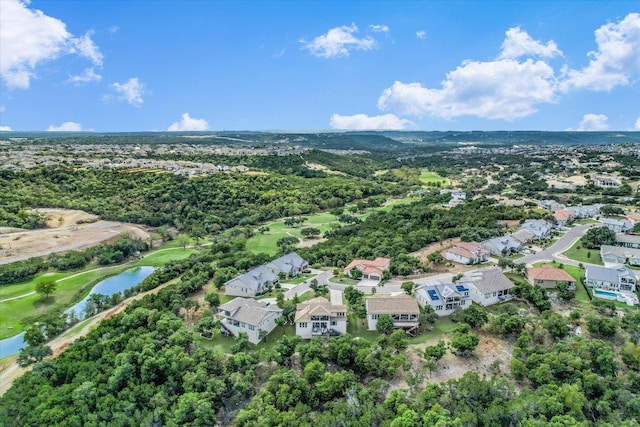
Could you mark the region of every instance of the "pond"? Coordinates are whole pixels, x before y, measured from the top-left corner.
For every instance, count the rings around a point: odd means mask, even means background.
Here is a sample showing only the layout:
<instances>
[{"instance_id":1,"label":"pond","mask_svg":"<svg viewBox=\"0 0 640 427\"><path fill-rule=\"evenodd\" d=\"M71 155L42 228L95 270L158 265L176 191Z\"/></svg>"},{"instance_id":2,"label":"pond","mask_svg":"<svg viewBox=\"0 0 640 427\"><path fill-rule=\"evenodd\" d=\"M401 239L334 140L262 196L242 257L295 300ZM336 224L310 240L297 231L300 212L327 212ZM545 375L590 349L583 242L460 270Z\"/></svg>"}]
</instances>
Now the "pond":
<instances>
[{"instance_id":1,"label":"pond","mask_svg":"<svg viewBox=\"0 0 640 427\"><path fill-rule=\"evenodd\" d=\"M101 294L107 296L126 290L139 284L155 270L155 267L144 266L129 270L120 274L101 281L90 291L89 295L78 303L66 310L65 313L75 313L76 317L80 318L84 318L84 310L91 294ZM17 354L24 345L24 332L0 341L0 358L12 355Z\"/></svg>"}]
</instances>

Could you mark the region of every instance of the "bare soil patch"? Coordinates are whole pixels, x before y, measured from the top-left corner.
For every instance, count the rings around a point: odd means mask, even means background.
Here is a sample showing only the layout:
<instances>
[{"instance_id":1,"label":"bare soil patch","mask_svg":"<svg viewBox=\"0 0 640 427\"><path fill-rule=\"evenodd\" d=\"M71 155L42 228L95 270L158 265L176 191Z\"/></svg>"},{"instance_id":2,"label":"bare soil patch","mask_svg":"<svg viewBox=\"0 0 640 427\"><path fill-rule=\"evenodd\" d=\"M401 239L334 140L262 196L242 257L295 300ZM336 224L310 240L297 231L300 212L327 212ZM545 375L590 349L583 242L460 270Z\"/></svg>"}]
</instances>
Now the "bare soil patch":
<instances>
[{"instance_id":1,"label":"bare soil patch","mask_svg":"<svg viewBox=\"0 0 640 427\"><path fill-rule=\"evenodd\" d=\"M430 374L426 373L426 382L433 382L440 383L452 379L461 378L467 371L474 371L480 374L490 376L495 373L508 373L513 351L514 344L501 338L481 332L477 334L481 340L471 355L465 357L455 355L449 352L438 362L436 370ZM435 338L423 344L418 344L411 347L413 351L408 352L408 360L414 366L422 366L425 362L421 354L427 346L436 345L439 339Z\"/></svg>"},{"instance_id":2,"label":"bare soil patch","mask_svg":"<svg viewBox=\"0 0 640 427\"><path fill-rule=\"evenodd\" d=\"M37 230L23 230L0 234L0 264L10 263L38 256L45 256L55 252L63 252L83 249L116 239L123 233L145 240L150 240L150 234L140 226L111 221L100 220L96 215L77 210L53 209L41 209L37 210L47 216L49 228Z\"/></svg>"},{"instance_id":3,"label":"bare soil patch","mask_svg":"<svg viewBox=\"0 0 640 427\"><path fill-rule=\"evenodd\" d=\"M421 249L409 254L416 257L422 262L426 261L428 256L432 253L439 250L444 257L444 252L455 244L460 243L461 239L458 237L444 240L443 242L435 242ZM467 272L478 268L478 265L469 265L469 266L461 264L448 262L452 265L450 266L443 265L433 269L433 273L438 273L449 272L454 274Z\"/></svg>"}]
</instances>

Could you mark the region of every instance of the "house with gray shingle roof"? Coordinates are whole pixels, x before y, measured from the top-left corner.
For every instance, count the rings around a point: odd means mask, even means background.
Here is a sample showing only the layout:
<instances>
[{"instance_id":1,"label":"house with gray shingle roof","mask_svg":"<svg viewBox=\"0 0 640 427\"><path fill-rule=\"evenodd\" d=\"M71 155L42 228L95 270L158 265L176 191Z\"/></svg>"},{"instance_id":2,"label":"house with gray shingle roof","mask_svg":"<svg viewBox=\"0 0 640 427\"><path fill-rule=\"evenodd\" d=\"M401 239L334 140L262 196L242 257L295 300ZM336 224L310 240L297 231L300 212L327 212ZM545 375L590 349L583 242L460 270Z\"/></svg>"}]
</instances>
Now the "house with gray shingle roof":
<instances>
[{"instance_id":1,"label":"house with gray shingle roof","mask_svg":"<svg viewBox=\"0 0 640 427\"><path fill-rule=\"evenodd\" d=\"M463 310L471 306L472 299L470 295L470 290L468 284L460 282L455 283L433 283L420 286L415 290L414 295L419 305L423 307L430 305L434 310L438 316L446 316L451 314L458 310Z\"/></svg>"},{"instance_id":2,"label":"house with gray shingle roof","mask_svg":"<svg viewBox=\"0 0 640 427\"><path fill-rule=\"evenodd\" d=\"M604 225L616 233L624 233L633 229L633 225L630 221L626 220L620 220L613 218L606 218L603 222Z\"/></svg>"},{"instance_id":3,"label":"house with gray shingle roof","mask_svg":"<svg viewBox=\"0 0 640 427\"><path fill-rule=\"evenodd\" d=\"M222 327L227 331L237 337L242 332L246 332L250 343L257 344L261 341L260 330L265 331L268 335L277 325L276 320L282 315L283 310L274 304L270 304L252 299L244 298L236 298L228 302L219 306L218 316Z\"/></svg>"},{"instance_id":4,"label":"house with gray shingle roof","mask_svg":"<svg viewBox=\"0 0 640 427\"><path fill-rule=\"evenodd\" d=\"M585 276L585 285L589 288L608 290L636 291L636 288L638 279L634 272L628 268L621 265L609 268L589 265L586 269Z\"/></svg>"},{"instance_id":5,"label":"house with gray shingle roof","mask_svg":"<svg viewBox=\"0 0 640 427\"><path fill-rule=\"evenodd\" d=\"M494 304L512 299L511 289L515 286L502 272L500 268L496 267L490 267L482 269L471 271L465 274L461 280L470 288L472 300L481 305L486 306Z\"/></svg>"},{"instance_id":6,"label":"house with gray shingle roof","mask_svg":"<svg viewBox=\"0 0 640 427\"><path fill-rule=\"evenodd\" d=\"M380 315L390 315L394 322L394 328L405 330L408 334L413 334L417 331L419 324L419 307L417 301L412 297L403 293L394 296L377 294L372 296L366 297L365 302L369 330L376 330L377 323Z\"/></svg>"},{"instance_id":7,"label":"house with gray shingle roof","mask_svg":"<svg viewBox=\"0 0 640 427\"><path fill-rule=\"evenodd\" d=\"M605 265L616 264L622 264L634 266L640 266L640 249L629 248L625 247L605 245L601 245L600 252L601 258Z\"/></svg>"},{"instance_id":8,"label":"house with gray shingle roof","mask_svg":"<svg viewBox=\"0 0 640 427\"><path fill-rule=\"evenodd\" d=\"M599 215L602 204L595 204L591 205L587 205L567 207L566 209L570 211L574 214L575 218L582 219L589 218L593 218Z\"/></svg>"},{"instance_id":9,"label":"house with gray shingle roof","mask_svg":"<svg viewBox=\"0 0 640 427\"><path fill-rule=\"evenodd\" d=\"M617 233L616 236L616 240L619 246L630 248L640 249L640 234L631 234Z\"/></svg>"},{"instance_id":10,"label":"house with gray shingle roof","mask_svg":"<svg viewBox=\"0 0 640 427\"><path fill-rule=\"evenodd\" d=\"M276 259L265 265L269 268L277 275L280 273L284 274L287 278L296 276L301 273L309 267L308 262L301 257L296 252L292 252Z\"/></svg>"},{"instance_id":11,"label":"house with gray shingle roof","mask_svg":"<svg viewBox=\"0 0 640 427\"><path fill-rule=\"evenodd\" d=\"M522 224L521 228L530 232L534 235L534 240L543 240L549 237L552 231L553 226L554 225L544 220L538 219L529 219Z\"/></svg>"},{"instance_id":12,"label":"house with gray shingle roof","mask_svg":"<svg viewBox=\"0 0 640 427\"><path fill-rule=\"evenodd\" d=\"M274 284L278 282L278 276L270 269L265 266L259 266L226 282L225 285L225 294L235 296L254 297L268 291Z\"/></svg>"},{"instance_id":13,"label":"house with gray shingle roof","mask_svg":"<svg viewBox=\"0 0 640 427\"><path fill-rule=\"evenodd\" d=\"M522 247L522 242L508 235L487 240L482 243L482 247L487 250L493 255L500 256L511 253L516 253L520 251Z\"/></svg>"}]
</instances>

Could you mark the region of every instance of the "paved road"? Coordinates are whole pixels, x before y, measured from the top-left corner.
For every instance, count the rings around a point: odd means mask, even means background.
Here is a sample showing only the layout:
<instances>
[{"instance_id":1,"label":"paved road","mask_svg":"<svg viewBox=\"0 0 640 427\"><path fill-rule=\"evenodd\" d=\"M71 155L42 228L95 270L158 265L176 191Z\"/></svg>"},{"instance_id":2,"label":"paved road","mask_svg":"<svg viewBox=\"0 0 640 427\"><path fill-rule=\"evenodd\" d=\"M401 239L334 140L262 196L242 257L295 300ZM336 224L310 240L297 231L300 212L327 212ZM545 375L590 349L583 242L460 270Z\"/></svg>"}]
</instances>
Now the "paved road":
<instances>
[{"instance_id":1,"label":"paved road","mask_svg":"<svg viewBox=\"0 0 640 427\"><path fill-rule=\"evenodd\" d=\"M523 263L529 265L540 262L555 260L562 263L577 266L579 262L571 260L560 254L569 248L574 242L585 234L587 230L595 224L580 224L571 229L555 243L549 247L539 252L518 259L513 262L518 263Z\"/></svg>"}]
</instances>

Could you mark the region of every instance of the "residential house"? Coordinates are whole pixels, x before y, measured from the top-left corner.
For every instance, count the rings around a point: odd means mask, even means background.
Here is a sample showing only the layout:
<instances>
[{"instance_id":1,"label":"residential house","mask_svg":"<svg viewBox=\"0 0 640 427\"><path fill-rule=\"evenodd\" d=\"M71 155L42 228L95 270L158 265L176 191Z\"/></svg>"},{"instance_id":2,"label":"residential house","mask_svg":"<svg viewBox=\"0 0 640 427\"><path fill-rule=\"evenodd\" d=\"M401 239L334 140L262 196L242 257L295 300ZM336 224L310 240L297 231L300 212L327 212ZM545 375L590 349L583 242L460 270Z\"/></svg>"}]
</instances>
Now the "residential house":
<instances>
[{"instance_id":1,"label":"residential house","mask_svg":"<svg viewBox=\"0 0 640 427\"><path fill-rule=\"evenodd\" d=\"M520 251L523 245L522 242L508 235L487 240L482 243L482 247L490 252L491 255L498 256L503 256L507 254L516 253Z\"/></svg>"},{"instance_id":2,"label":"residential house","mask_svg":"<svg viewBox=\"0 0 640 427\"><path fill-rule=\"evenodd\" d=\"M450 207L454 207L458 205L463 204L466 200L466 194L464 191L458 190L445 189L440 191L440 194L448 193L452 196L448 203L443 206Z\"/></svg>"},{"instance_id":3,"label":"residential house","mask_svg":"<svg viewBox=\"0 0 640 427\"><path fill-rule=\"evenodd\" d=\"M535 234L526 228L521 228L517 230L510 234L511 237L519 241L524 245L532 242L536 239Z\"/></svg>"},{"instance_id":4,"label":"residential house","mask_svg":"<svg viewBox=\"0 0 640 427\"><path fill-rule=\"evenodd\" d=\"M602 245L600 249L601 260L605 263L605 266L612 264L619 264L635 266L640 266L640 249L616 246Z\"/></svg>"},{"instance_id":5,"label":"residential house","mask_svg":"<svg viewBox=\"0 0 640 427\"><path fill-rule=\"evenodd\" d=\"M471 301L470 290L467 284L463 283L436 283L432 284L426 284L421 286L416 289L414 295L419 305L425 307L428 305L432 307L438 316L447 316L458 310L465 309L471 305Z\"/></svg>"},{"instance_id":6,"label":"residential house","mask_svg":"<svg viewBox=\"0 0 640 427\"><path fill-rule=\"evenodd\" d=\"M278 277L272 270L265 266L260 266L248 272L235 277L224 284L225 288L225 293L228 295L237 296L254 297L268 291L274 284L278 282Z\"/></svg>"},{"instance_id":7,"label":"residential house","mask_svg":"<svg viewBox=\"0 0 640 427\"><path fill-rule=\"evenodd\" d=\"M295 318L296 334L304 339L308 339L314 336L325 336L329 335L333 332L343 334L347 332L347 308L343 305L333 305L330 301L323 297L317 297L310 300L297 304Z\"/></svg>"},{"instance_id":8,"label":"residential house","mask_svg":"<svg viewBox=\"0 0 640 427\"><path fill-rule=\"evenodd\" d=\"M470 288L472 300L481 305L486 306L512 299L511 289L515 286L502 272L500 268L496 267L490 267L469 272L463 276L462 280Z\"/></svg>"},{"instance_id":9,"label":"residential house","mask_svg":"<svg viewBox=\"0 0 640 427\"><path fill-rule=\"evenodd\" d=\"M575 218L579 219L594 218L600 214L600 208L604 205L600 204L592 204L594 205L574 206L566 208L573 213Z\"/></svg>"},{"instance_id":10,"label":"residential house","mask_svg":"<svg viewBox=\"0 0 640 427\"><path fill-rule=\"evenodd\" d=\"M573 219L574 215L574 214L571 210L567 209L560 209L555 211L553 215L556 221L558 227L563 227L567 225Z\"/></svg>"},{"instance_id":11,"label":"residential house","mask_svg":"<svg viewBox=\"0 0 640 427\"><path fill-rule=\"evenodd\" d=\"M490 254L488 250L482 248L481 244L477 242L462 242L455 244L445 252L445 258L451 261L467 265L472 264L477 264L487 262Z\"/></svg>"},{"instance_id":12,"label":"residential house","mask_svg":"<svg viewBox=\"0 0 640 427\"><path fill-rule=\"evenodd\" d=\"M616 233L624 233L633 230L633 225L630 221L626 220L620 220L613 218L606 218L603 222L604 225Z\"/></svg>"},{"instance_id":13,"label":"residential house","mask_svg":"<svg viewBox=\"0 0 640 427\"><path fill-rule=\"evenodd\" d=\"M538 207L539 207L546 210L553 211L551 212L565 208L565 205L562 204L554 200L540 200L538 203Z\"/></svg>"},{"instance_id":14,"label":"residential house","mask_svg":"<svg viewBox=\"0 0 640 427\"><path fill-rule=\"evenodd\" d=\"M308 262L301 257L295 252L293 252L280 257L265 265L274 272L277 276L281 273L287 278L296 276L309 268Z\"/></svg>"},{"instance_id":15,"label":"residential house","mask_svg":"<svg viewBox=\"0 0 640 427\"><path fill-rule=\"evenodd\" d=\"M527 268L527 277L530 284L535 285L539 285L545 288L556 288L560 282L565 282L569 283L569 289L575 289L576 281L572 276L562 269L549 265L543 265L545 266Z\"/></svg>"},{"instance_id":16,"label":"residential house","mask_svg":"<svg viewBox=\"0 0 640 427\"><path fill-rule=\"evenodd\" d=\"M637 234L631 234L618 233L616 236L616 240L619 246L621 246L629 248L640 249L640 234L636 235Z\"/></svg>"},{"instance_id":17,"label":"residential house","mask_svg":"<svg viewBox=\"0 0 640 427\"><path fill-rule=\"evenodd\" d=\"M612 177L600 175L595 175L591 178L594 185L599 187L606 188L617 188L620 186L620 182L616 179Z\"/></svg>"},{"instance_id":18,"label":"residential house","mask_svg":"<svg viewBox=\"0 0 640 427\"><path fill-rule=\"evenodd\" d=\"M524 229L530 232L534 235L534 240L543 240L549 237L552 231L553 226L554 225L544 220L538 219L529 219L522 224L521 229Z\"/></svg>"},{"instance_id":19,"label":"residential house","mask_svg":"<svg viewBox=\"0 0 640 427\"><path fill-rule=\"evenodd\" d=\"M585 285L590 288L608 290L635 291L636 289L638 279L634 272L628 268L621 265L614 267L602 267L589 265L586 269L585 276Z\"/></svg>"},{"instance_id":20,"label":"residential house","mask_svg":"<svg viewBox=\"0 0 640 427\"><path fill-rule=\"evenodd\" d=\"M282 315L283 310L274 304L270 304L253 299L243 298L239 297L219 306L218 316L220 319L220 323L224 330L237 337L241 332L247 333L249 341L254 344L258 344L261 340L263 335L270 333L277 325L276 320Z\"/></svg>"},{"instance_id":21,"label":"residential house","mask_svg":"<svg viewBox=\"0 0 640 427\"><path fill-rule=\"evenodd\" d=\"M405 294L399 294L394 296L378 294L371 296L365 298L365 305L367 314L368 330L376 330L377 321L381 315L390 315L394 322L394 328L399 329L403 329L409 334L416 334L419 324L419 315L420 313L418 303L413 297Z\"/></svg>"},{"instance_id":22,"label":"residential house","mask_svg":"<svg viewBox=\"0 0 640 427\"><path fill-rule=\"evenodd\" d=\"M368 260L353 260L344 270L345 275L350 276L352 268L356 268L362 272L362 278L365 279L381 281L384 271L389 269L391 259L379 257L372 261Z\"/></svg>"}]
</instances>

